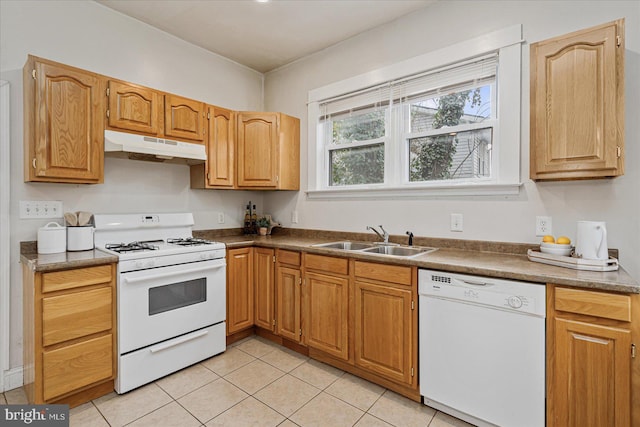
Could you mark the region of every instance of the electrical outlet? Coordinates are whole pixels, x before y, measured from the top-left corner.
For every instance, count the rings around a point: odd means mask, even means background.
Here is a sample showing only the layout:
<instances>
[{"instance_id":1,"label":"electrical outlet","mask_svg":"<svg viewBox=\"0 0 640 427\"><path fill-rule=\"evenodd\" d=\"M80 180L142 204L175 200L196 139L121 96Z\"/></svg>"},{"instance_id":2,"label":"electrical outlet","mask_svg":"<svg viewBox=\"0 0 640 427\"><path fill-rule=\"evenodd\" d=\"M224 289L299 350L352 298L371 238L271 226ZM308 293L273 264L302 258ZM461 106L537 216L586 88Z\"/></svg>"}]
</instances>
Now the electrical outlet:
<instances>
[{"instance_id":1,"label":"electrical outlet","mask_svg":"<svg viewBox=\"0 0 640 427\"><path fill-rule=\"evenodd\" d=\"M553 235L552 224L552 218L549 216L536 216L536 236Z\"/></svg>"},{"instance_id":2,"label":"electrical outlet","mask_svg":"<svg viewBox=\"0 0 640 427\"><path fill-rule=\"evenodd\" d=\"M455 213L457 214L452 213L450 217L450 230L453 231L458 232L462 232L463 230L463 216L464 215Z\"/></svg>"},{"instance_id":3,"label":"electrical outlet","mask_svg":"<svg viewBox=\"0 0 640 427\"><path fill-rule=\"evenodd\" d=\"M20 215L20 219L38 219L61 218L63 217L63 206L62 201L19 201Z\"/></svg>"},{"instance_id":4,"label":"electrical outlet","mask_svg":"<svg viewBox=\"0 0 640 427\"><path fill-rule=\"evenodd\" d=\"M224 212L219 212L218 215L218 223L220 224L224 224L225 222L225 217Z\"/></svg>"},{"instance_id":5,"label":"electrical outlet","mask_svg":"<svg viewBox=\"0 0 640 427\"><path fill-rule=\"evenodd\" d=\"M299 219L298 215L298 211L292 211L291 220L291 221L293 224L297 224Z\"/></svg>"}]
</instances>

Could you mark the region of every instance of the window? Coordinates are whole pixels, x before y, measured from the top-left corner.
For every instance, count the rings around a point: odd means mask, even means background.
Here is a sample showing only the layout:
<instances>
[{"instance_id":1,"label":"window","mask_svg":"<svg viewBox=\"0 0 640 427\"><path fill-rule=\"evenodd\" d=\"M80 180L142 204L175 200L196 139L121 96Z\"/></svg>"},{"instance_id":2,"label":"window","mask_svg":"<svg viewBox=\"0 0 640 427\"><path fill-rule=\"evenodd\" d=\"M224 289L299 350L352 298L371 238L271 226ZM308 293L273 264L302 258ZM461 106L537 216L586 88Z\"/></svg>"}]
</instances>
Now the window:
<instances>
[{"instance_id":1,"label":"window","mask_svg":"<svg viewBox=\"0 0 640 427\"><path fill-rule=\"evenodd\" d=\"M497 40L492 49L475 40L321 88L310 92L309 113L309 141L316 146L310 153L309 197L412 197L418 194L517 194L519 183L520 34L517 27L490 35ZM428 69L425 63L436 64ZM474 44L485 48L480 50Z\"/></svg>"}]
</instances>

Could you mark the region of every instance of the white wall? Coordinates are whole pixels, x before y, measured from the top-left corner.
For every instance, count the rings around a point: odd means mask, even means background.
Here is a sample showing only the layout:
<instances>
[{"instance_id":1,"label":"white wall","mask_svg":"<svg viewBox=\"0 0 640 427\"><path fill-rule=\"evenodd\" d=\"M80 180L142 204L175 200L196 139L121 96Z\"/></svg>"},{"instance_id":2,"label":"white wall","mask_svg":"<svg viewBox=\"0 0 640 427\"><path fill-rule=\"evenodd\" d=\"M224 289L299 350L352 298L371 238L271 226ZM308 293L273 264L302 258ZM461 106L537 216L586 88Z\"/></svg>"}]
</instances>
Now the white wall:
<instances>
[{"instance_id":1,"label":"white wall","mask_svg":"<svg viewBox=\"0 0 640 427\"><path fill-rule=\"evenodd\" d=\"M238 227L244 213L242 206L252 199L260 209L263 205L263 193L190 190L188 166L163 164L110 158L105 161L105 183L101 185L23 183L22 76L21 71L28 53L106 75L225 107L241 110L261 110L263 105L262 93L263 75L120 14L91 1L4 1L0 3L0 77L11 83L11 312L10 367L19 367L22 361L22 284L19 260L19 241L36 240L36 230L47 221L19 220L18 200L62 200L66 211L84 210L102 213L127 212L166 212L189 211L195 213L196 229ZM217 212L225 212L226 224L217 224Z\"/></svg>"},{"instance_id":2,"label":"white wall","mask_svg":"<svg viewBox=\"0 0 640 427\"><path fill-rule=\"evenodd\" d=\"M391 234L402 234L409 229L420 236L517 242L538 242L535 232L535 215L548 215L552 217L554 234L575 238L577 220L605 220L609 231L609 247L620 248L622 265L636 280L640 280L640 84L640 2L634 1L524 1L440 1L426 8L367 32L285 67L267 74L265 80L265 109L285 112L301 118L301 188L307 189L307 94L310 90L406 59L516 24L522 24L525 42L522 53L521 180L524 184L519 195L507 197L454 197L434 199L363 201L309 201L303 192L271 194L266 202L270 210L290 226L291 212L296 209L300 217L296 227L364 232L366 225L384 224ZM616 179L536 183L529 179L529 43L625 17L626 21L626 174ZM464 232L449 232L450 213L463 213Z\"/></svg>"}]
</instances>

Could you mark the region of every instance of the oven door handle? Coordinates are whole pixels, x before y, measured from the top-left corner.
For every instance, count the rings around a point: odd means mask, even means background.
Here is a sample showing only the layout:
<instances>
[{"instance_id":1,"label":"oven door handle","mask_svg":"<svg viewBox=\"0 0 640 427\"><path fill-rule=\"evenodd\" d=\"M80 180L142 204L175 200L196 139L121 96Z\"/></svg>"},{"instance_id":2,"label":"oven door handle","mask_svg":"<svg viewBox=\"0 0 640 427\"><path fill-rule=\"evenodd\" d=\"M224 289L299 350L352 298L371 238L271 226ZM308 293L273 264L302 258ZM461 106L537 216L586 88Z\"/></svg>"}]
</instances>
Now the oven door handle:
<instances>
[{"instance_id":1,"label":"oven door handle","mask_svg":"<svg viewBox=\"0 0 640 427\"><path fill-rule=\"evenodd\" d=\"M190 269L164 273L155 275L146 275L136 278L131 278L121 274L121 280L127 283L135 283L144 282L152 280L161 279L173 276L209 271L224 267L227 265L224 261L217 265Z\"/></svg>"},{"instance_id":2,"label":"oven door handle","mask_svg":"<svg viewBox=\"0 0 640 427\"><path fill-rule=\"evenodd\" d=\"M157 345L150 348L150 353L156 353L176 346L195 339L203 336L208 334L208 330L200 330L202 331L195 332L176 339L169 342Z\"/></svg>"}]
</instances>

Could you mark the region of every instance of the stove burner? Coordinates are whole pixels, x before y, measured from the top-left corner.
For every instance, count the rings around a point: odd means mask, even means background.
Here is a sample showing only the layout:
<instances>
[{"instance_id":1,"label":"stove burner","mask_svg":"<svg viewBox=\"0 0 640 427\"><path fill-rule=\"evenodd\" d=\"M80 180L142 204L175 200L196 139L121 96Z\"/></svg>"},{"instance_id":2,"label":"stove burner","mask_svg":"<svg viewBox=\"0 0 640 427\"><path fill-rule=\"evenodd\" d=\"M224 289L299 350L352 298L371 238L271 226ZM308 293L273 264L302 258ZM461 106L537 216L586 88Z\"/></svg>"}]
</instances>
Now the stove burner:
<instances>
[{"instance_id":1,"label":"stove burner","mask_svg":"<svg viewBox=\"0 0 640 427\"><path fill-rule=\"evenodd\" d=\"M182 246L190 246L209 245L213 243L209 241L204 239L188 237L190 238L173 238L167 239L167 243Z\"/></svg>"},{"instance_id":2,"label":"stove burner","mask_svg":"<svg viewBox=\"0 0 640 427\"><path fill-rule=\"evenodd\" d=\"M115 252L120 253L136 252L148 250L158 250L159 248L158 246L152 245L146 242L130 242L132 243L106 244L105 247L106 249L111 250Z\"/></svg>"}]
</instances>

